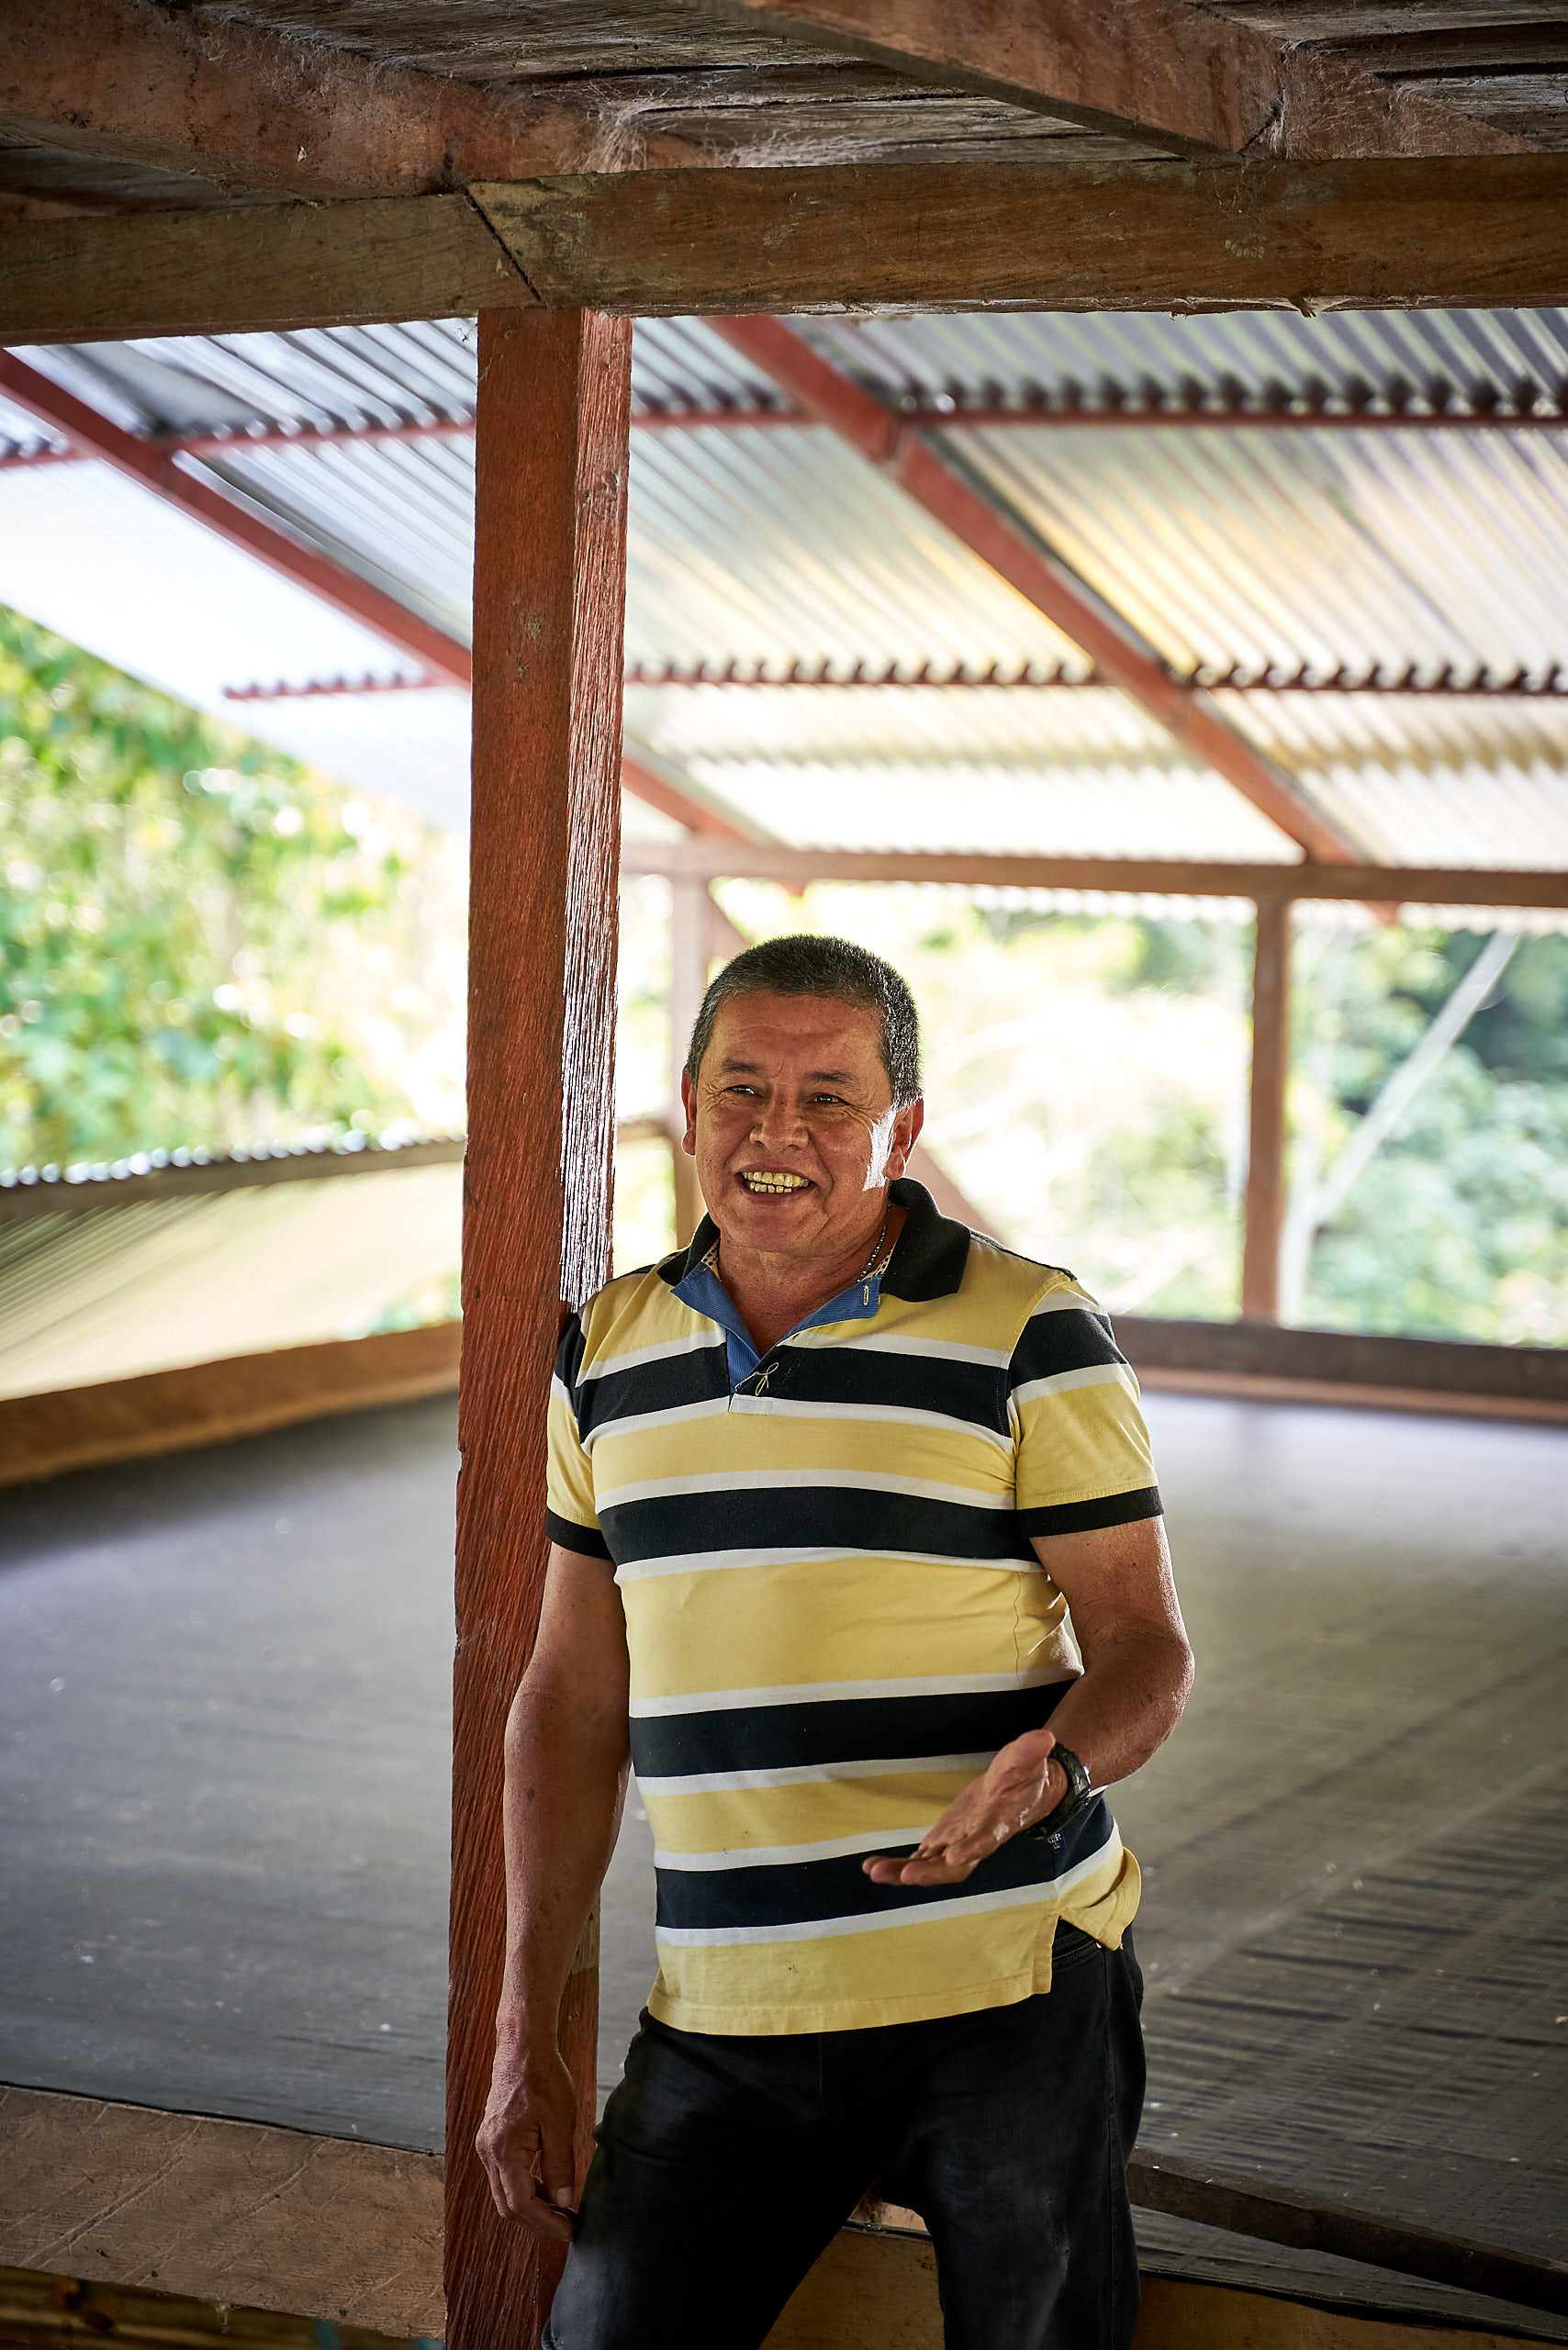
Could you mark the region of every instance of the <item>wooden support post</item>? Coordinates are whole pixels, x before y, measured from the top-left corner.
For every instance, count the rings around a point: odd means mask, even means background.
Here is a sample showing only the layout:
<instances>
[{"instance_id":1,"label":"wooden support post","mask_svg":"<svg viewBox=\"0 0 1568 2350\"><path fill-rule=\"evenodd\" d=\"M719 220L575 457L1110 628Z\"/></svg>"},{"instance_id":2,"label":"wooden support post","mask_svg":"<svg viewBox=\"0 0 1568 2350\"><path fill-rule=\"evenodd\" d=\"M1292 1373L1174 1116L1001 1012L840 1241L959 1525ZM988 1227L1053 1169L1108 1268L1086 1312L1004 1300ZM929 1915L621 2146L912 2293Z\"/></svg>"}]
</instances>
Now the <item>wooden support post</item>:
<instances>
[{"instance_id":1,"label":"wooden support post","mask_svg":"<svg viewBox=\"0 0 1568 2350\"><path fill-rule=\"evenodd\" d=\"M1289 1069L1291 904L1286 899L1268 898L1257 901L1252 1001L1249 1164L1246 1189L1241 1307L1242 1318L1271 1322L1278 1320L1281 1241L1285 1206L1286 1102Z\"/></svg>"},{"instance_id":2,"label":"wooden support post","mask_svg":"<svg viewBox=\"0 0 1568 2350\"><path fill-rule=\"evenodd\" d=\"M525 2350L536 2342L559 2271L559 2257L497 2216L473 2144L488 2087L505 1924L500 1806L504 1718L535 1634L543 1577L544 1406L562 1309L595 1290L609 1273L630 322L589 312L480 314L476 457L469 1064L456 1586L453 1839L444 2258L450 2350ZM595 2107L596 1951L590 1930L566 1995L561 2042L583 2096L578 2162L586 2165Z\"/></svg>"},{"instance_id":3,"label":"wooden support post","mask_svg":"<svg viewBox=\"0 0 1568 2350\"><path fill-rule=\"evenodd\" d=\"M677 1140L672 1144L677 1241L682 1247L689 1240L704 1211L694 1163L680 1146L680 1080L691 1031L706 990L712 940L712 903L706 880L678 876L671 880L670 1077Z\"/></svg>"}]
</instances>

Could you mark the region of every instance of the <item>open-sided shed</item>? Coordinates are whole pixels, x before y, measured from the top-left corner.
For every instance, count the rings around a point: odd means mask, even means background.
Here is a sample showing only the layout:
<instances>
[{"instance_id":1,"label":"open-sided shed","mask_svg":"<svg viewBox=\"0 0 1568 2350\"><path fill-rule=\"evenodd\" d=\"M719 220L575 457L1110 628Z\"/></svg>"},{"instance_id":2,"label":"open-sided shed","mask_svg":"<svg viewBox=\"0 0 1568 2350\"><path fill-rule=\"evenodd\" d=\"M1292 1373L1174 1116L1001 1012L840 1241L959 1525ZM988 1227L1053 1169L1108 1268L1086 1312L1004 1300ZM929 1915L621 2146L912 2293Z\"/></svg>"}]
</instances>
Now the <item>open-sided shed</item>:
<instances>
[{"instance_id":1,"label":"open-sided shed","mask_svg":"<svg viewBox=\"0 0 1568 2350\"><path fill-rule=\"evenodd\" d=\"M471 691L473 913L448 2143L467 2144L483 2101L499 1947L498 1733L538 1609L542 1396L558 1319L607 1268L615 894L622 780L663 819L629 861L700 890L712 874L868 875L1254 901L1259 912L1246 1310L1267 1322L1278 1278L1289 907L1305 900L1562 913L1565 897L1555 583L1565 561L1560 305L1568 299L1557 10L1473 6L921 6L918 0L708 0L620 8L309 0L265 7L17 0L0 25L0 393L17 410L0 488L23 527L7 562L69 590L70 542L106 515L101 559L183 612L184 676L119 655L203 699L242 698L258 729L455 815L452 775ZM445 2183L449 2339L461 2350L536 2330L549 2267L495 2221L475 2167L454 2161ZM193 607L234 560L281 583L241 671ZM584 1947L564 2029L586 2077L593 2035L593 1953ZM863 713L875 695L877 745L923 778L878 801ZM734 599L724 554L738 534L761 554L749 603ZM463 625L472 467L474 632Z\"/></svg>"}]
</instances>

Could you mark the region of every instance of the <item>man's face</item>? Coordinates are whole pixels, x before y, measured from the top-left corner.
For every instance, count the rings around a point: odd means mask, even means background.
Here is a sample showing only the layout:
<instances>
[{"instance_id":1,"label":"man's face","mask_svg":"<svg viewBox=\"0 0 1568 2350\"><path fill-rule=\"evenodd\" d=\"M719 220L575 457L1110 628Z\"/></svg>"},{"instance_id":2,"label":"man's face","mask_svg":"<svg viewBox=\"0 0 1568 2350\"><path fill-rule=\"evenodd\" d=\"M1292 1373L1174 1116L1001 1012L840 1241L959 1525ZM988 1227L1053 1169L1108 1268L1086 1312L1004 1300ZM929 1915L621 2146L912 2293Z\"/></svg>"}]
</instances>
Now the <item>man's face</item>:
<instances>
[{"instance_id":1,"label":"man's face","mask_svg":"<svg viewBox=\"0 0 1568 2350\"><path fill-rule=\"evenodd\" d=\"M686 1149L695 1157L702 1193L722 1237L733 1245L805 1257L830 1257L852 1248L881 1209L883 1186L902 1173L924 1117L920 1102L896 1113L880 1051L879 1021L874 1013L831 1000L756 991L723 1005L695 1085L684 1076L682 1089L687 1115Z\"/></svg>"}]
</instances>

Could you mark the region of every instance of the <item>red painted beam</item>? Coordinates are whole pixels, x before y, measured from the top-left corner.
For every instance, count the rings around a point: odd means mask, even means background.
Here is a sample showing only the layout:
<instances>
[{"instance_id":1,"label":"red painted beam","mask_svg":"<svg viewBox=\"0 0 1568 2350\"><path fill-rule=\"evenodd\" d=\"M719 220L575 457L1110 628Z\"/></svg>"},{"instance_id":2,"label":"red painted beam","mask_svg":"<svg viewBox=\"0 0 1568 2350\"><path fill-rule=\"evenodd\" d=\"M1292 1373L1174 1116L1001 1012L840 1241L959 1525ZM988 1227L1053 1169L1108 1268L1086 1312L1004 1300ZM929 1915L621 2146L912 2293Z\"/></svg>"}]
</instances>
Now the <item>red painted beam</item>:
<instances>
[{"instance_id":1,"label":"red painted beam","mask_svg":"<svg viewBox=\"0 0 1568 2350\"><path fill-rule=\"evenodd\" d=\"M1292 778L1231 729L1202 692L1183 683L1134 637L1127 625L1059 562L1044 552L1008 512L973 483L945 450L827 361L790 324L769 317L713 317L707 323L773 378L793 400L891 476L897 484L1081 647L1097 669L1177 739L1192 756L1223 775L1310 856L1323 862L1357 862L1362 854L1360 845L1313 803Z\"/></svg>"},{"instance_id":2,"label":"red painted beam","mask_svg":"<svg viewBox=\"0 0 1568 2350\"><path fill-rule=\"evenodd\" d=\"M11 353L0 351L0 393L69 438L81 453L109 464L330 607L382 636L392 647L419 662L432 683L468 688L472 665L467 648L318 549L310 547L209 484L186 473L173 454L125 431Z\"/></svg>"},{"instance_id":3,"label":"red painted beam","mask_svg":"<svg viewBox=\"0 0 1568 2350\"><path fill-rule=\"evenodd\" d=\"M730 817L647 768L633 757L623 755L622 764L622 783L638 800L669 817L694 834L755 844L758 835L737 818Z\"/></svg>"}]
</instances>

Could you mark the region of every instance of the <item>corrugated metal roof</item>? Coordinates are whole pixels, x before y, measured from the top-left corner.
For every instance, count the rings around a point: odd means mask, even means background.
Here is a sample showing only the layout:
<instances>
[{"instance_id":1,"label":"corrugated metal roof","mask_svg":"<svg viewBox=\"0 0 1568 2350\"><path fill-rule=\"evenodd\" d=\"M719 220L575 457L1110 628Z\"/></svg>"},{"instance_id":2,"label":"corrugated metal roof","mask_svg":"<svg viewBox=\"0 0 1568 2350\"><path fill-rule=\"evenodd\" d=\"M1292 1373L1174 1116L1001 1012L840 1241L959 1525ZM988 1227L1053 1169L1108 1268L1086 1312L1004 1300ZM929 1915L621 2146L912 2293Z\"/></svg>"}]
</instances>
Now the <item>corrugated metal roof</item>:
<instances>
[{"instance_id":1,"label":"corrugated metal roof","mask_svg":"<svg viewBox=\"0 0 1568 2350\"><path fill-rule=\"evenodd\" d=\"M32 1393L354 1334L410 1293L455 1271L460 1260L461 1167L406 1168L203 1196L33 1216L0 1226L0 1396Z\"/></svg>"},{"instance_id":2,"label":"corrugated metal roof","mask_svg":"<svg viewBox=\"0 0 1568 2350\"><path fill-rule=\"evenodd\" d=\"M1501 677L1520 667L1545 676L1568 652L1568 431L1450 434L1294 431L1287 434L1127 428L1100 434L1006 428L951 436L978 472L1181 670L1365 674L1373 665L1468 677L1484 668Z\"/></svg>"},{"instance_id":3,"label":"corrugated metal roof","mask_svg":"<svg viewBox=\"0 0 1568 2350\"><path fill-rule=\"evenodd\" d=\"M1274 309L1209 316L1000 313L851 320L806 319L799 326L818 345L893 399L1116 408L1146 405L1492 412L1513 406L1554 412L1568 408L1568 310L1345 312L1315 317Z\"/></svg>"},{"instance_id":4,"label":"corrugated metal roof","mask_svg":"<svg viewBox=\"0 0 1568 2350\"><path fill-rule=\"evenodd\" d=\"M476 338L473 320L444 320L210 337L158 337L124 342L28 349L28 361L130 430L148 433L272 430L321 431L471 420L476 396ZM699 319L639 321L633 341L633 398L634 412L783 404L770 381Z\"/></svg>"},{"instance_id":5,"label":"corrugated metal roof","mask_svg":"<svg viewBox=\"0 0 1568 2350\"><path fill-rule=\"evenodd\" d=\"M1056 429L949 427L961 456L1181 669L1286 675L1568 669L1568 431ZM777 834L825 845L985 846L1261 858L1294 854L1281 834L1117 696L1103 691L632 688L629 737ZM637 433L631 478L628 660L647 668L789 670L1083 673L1074 647L891 483L819 427L778 425ZM466 805L466 711L461 695L422 690L232 704L223 688L342 675L409 679L409 661L100 465L50 464L0 472L0 594L72 638L318 763L455 823ZM218 467L245 493L456 634L466 634L472 543L472 443L465 437L247 447L245 426L319 430L466 420L475 387L472 328L451 322L52 350L35 362L137 431L237 429ZM1097 400L1394 407L1439 398L1486 408L1524 397L1554 402L1568 371L1568 312L1208 317L1012 317L809 322L813 341L870 375L885 397L991 402ZM1523 864L1564 857L1564 712L1550 701L1224 693L1226 713L1368 842L1399 861ZM633 367L640 407L707 408L763 397L757 375L699 320L638 323Z\"/></svg>"}]
</instances>

